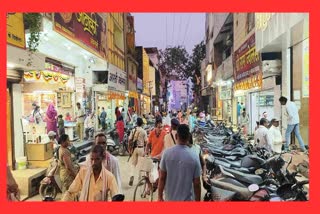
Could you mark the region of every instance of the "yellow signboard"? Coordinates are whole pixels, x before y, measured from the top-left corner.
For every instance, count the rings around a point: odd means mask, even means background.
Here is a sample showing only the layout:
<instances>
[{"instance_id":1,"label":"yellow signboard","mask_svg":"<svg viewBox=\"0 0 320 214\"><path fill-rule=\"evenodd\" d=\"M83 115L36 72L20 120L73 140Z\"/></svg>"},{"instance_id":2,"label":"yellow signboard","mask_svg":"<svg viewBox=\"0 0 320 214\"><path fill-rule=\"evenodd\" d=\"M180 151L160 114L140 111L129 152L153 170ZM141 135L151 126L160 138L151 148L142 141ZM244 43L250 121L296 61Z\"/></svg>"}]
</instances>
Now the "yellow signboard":
<instances>
[{"instance_id":1,"label":"yellow signboard","mask_svg":"<svg viewBox=\"0 0 320 214\"><path fill-rule=\"evenodd\" d=\"M234 86L234 91L241 90L246 90L257 87L261 89L262 87L262 73L259 73L255 75L247 78L239 82L236 82Z\"/></svg>"},{"instance_id":2,"label":"yellow signboard","mask_svg":"<svg viewBox=\"0 0 320 214\"><path fill-rule=\"evenodd\" d=\"M24 28L23 13L7 13L7 43L8 43L21 48L25 48L25 33Z\"/></svg>"}]
</instances>

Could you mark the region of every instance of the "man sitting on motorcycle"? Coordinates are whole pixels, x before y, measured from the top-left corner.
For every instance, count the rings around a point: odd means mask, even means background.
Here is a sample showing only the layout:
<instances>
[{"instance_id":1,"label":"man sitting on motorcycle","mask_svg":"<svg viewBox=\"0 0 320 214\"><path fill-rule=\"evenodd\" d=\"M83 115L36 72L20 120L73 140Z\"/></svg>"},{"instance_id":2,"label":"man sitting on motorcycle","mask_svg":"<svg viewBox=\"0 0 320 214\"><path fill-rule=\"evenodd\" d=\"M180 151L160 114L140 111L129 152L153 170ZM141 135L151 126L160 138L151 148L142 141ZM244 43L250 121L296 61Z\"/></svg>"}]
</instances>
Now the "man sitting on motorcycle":
<instances>
[{"instance_id":1,"label":"man sitting on motorcycle","mask_svg":"<svg viewBox=\"0 0 320 214\"><path fill-rule=\"evenodd\" d=\"M120 170L119 166L118 159L107 151L106 152L106 157L103 161L103 166L115 176L118 188L120 193L122 192L121 181ZM106 148L107 144L107 139L104 133L98 133L95 137L95 143L96 145L100 145ZM82 164L80 162L80 165L83 165L87 166L91 164L90 155L89 153L86 157L86 161Z\"/></svg>"},{"instance_id":2,"label":"man sitting on motorcycle","mask_svg":"<svg viewBox=\"0 0 320 214\"><path fill-rule=\"evenodd\" d=\"M94 125L94 114L92 113L90 113L86 118L84 122L84 126L85 130L86 139L88 139L93 137Z\"/></svg>"}]
</instances>

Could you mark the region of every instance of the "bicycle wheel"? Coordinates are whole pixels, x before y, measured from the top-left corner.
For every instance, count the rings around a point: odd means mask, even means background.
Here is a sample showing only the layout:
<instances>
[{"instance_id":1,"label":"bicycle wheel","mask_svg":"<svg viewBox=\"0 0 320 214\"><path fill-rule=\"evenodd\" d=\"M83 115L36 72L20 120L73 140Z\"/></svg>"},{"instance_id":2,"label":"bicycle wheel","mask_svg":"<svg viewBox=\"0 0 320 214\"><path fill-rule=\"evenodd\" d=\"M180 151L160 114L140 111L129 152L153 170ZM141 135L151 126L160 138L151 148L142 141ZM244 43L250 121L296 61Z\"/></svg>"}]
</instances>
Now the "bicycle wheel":
<instances>
[{"instance_id":1,"label":"bicycle wheel","mask_svg":"<svg viewBox=\"0 0 320 214\"><path fill-rule=\"evenodd\" d=\"M135 188L134 192L133 201L148 201L148 199L152 201L153 197L152 191L149 190L150 194L147 194L148 188L148 186L149 182L147 177L143 177L138 183Z\"/></svg>"}]
</instances>

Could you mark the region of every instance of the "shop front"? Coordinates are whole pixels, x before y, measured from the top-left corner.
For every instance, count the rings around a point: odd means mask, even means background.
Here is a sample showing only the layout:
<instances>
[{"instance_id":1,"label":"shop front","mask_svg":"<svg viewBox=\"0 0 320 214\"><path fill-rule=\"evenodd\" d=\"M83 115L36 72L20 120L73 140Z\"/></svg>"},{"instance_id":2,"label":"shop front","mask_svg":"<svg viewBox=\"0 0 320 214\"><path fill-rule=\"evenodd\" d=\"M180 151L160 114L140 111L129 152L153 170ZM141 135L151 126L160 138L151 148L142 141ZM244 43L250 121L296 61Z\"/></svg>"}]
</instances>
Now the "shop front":
<instances>
[{"instance_id":1,"label":"shop front","mask_svg":"<svg viewBox=\"0 0 320 214\"><path fill-rule=\"evenodd\" d=\"M116 121L116 117L115 112L116 107L121 107L119 108L125 107L126 110L128 105L127 97L128 99L128 94L125 89L126 89L126 73L122 70L110 64L107 76L108 81L104 84L96 84L93 88L95 95L95 108L97 113L100 106L100 112L104 108L107 114L107 122L108 128L113 128Z\"/></svg>"},{"instance_id":2,"label":"shop front","mask_svg":"<svg viewBox=\"0 0 320 214\"><path fill-rule=\"evenodd\" d=\"M231 80L227 80L224 84L226 85L220 86L220 99L222 103L222 119L230 123L232 122L232 82Z\"/></svg>"},{"instance_id":3,"label":"shop front","mask_svg":"<svg viewBox=\"0 0 320 214\"><path fill-rule=\"evenodd\" d=\"M129 96L128 94L129 102L129 106L132 112L133 109L134 110L137 112L140 112L139 101L139 95L137 91L129 91Z\"/></svg>"},{"instance_id":4,"label":"shop front","mask_svg":"<svg viewBox=\"0 0 320 214\"><path fill-rule=\"evenodd\" d=\"M309 138L309 13L256 13L256 20L257 24L256 33L256 44L257 50L263 54L268 54L278 52L281 58L280 69L281 79L277 80L281 86L278 93L275 89L274 102L275 104L279 104L278 100L280 96L285 96L296 104L299 110L300 122L300 132L305 144L308 144ZM282 118L280 125L284 137L287 125L287 119L286 112L284 107L279 106L279 111L274 115ZM269 70L269 74L276 70L279 70L273 68ZM293 136L292 141L297 141Z\"/></svg>"},{"instance_id":5,"label":"shop front","mask_svg":"<svg viewBox=\"0 0 320 214\"><path fill-rule=\"evenodd\" d=\"M250 93L260 91L262 88L262 79L261 58L260 54L255 50L255 34L253 34L234 52L234 78L235 82L234 87L234 103L233 107L235 112L237 112L237 105L243 103L241 107L241 114L244 108L245 108L251 122L249 124L249 134L252 134L256 125L257 117L253 114L253 110L256 106L256 102L250 98ZM238 125L239 123L239 117L238 119Z\"/></svg>"}]
</instances>

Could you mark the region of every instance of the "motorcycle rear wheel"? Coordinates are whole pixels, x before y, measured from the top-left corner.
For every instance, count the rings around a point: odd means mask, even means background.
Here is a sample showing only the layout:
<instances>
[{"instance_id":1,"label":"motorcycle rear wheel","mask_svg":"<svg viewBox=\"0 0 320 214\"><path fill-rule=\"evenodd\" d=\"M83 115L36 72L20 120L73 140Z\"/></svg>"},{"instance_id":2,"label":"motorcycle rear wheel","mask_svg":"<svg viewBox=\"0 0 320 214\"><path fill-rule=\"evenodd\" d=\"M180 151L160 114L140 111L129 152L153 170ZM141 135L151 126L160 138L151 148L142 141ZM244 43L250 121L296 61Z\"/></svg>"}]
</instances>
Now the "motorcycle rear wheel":
<instances>
[{"instance_id":1,"label":"motorcycle rear wheel","mask_svg":"<svg viewBox=\"0 0 320 214\"><path fill-rule=\"evenodd\" d=\"M39 193L42 198L49 197L53 198L54 199L56 198L58 191L55 185L51 184L41 184L39 189Z\"/></svg>"}]
</instances>

